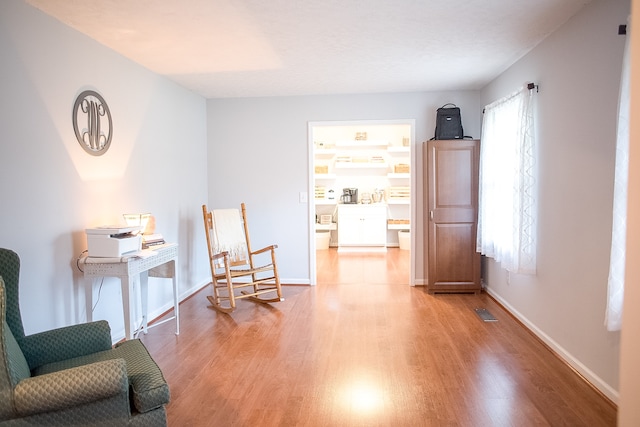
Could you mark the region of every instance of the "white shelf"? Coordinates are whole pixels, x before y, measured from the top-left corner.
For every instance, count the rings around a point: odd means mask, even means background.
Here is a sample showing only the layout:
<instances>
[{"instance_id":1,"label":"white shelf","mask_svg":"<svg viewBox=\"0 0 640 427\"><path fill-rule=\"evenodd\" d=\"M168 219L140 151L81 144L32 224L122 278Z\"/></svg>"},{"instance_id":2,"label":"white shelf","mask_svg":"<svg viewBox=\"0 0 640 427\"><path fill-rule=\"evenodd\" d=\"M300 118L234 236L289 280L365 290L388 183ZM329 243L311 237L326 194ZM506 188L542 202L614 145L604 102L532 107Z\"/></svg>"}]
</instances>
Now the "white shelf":
<instances>
[{"instance_id":1,"label":"white shelf","mask_svg":"<svg viewBox=\"0 0 640 427\"><path fill-rule=\"evenodd\" d=\"M319 156L331 156L336 154L336 150L334 149L317 149L314 151L314 155Z\"/></svg>"},{"instance_id":2,"label":"white shelf","mask_svg":"<svg viewBox=\"0 0 640 427\"><path fill-rule=\"evenodd\" d=\"M315 180L332 180L336 178L336 175L334 174L315 174L314 177Z\"/></svg>"},{"instance_id":3,"label":"white shelf","mask_svg":"<svg viewBox=\"0 0 640 427\"><path fill-rule=\"evenodd\" d=\"M389 198L388 200L387 198L387 204L392 205L406 205L410 204L410 199L393 199Z\"/></svg>"},{"instance_id":4,"label":"white shelf","mask_svg":"<svg viewBox=\"0 0 640 427\"><path fill-rule=\"evenodd\" d=\"M386 149L389 153L408 154L410 153L410 147L406 146L390 146Z\"/></svg>"},{"instance_id":5,"label":"white shelf","mask_svg":"<svg viewBox=\"0 0 640 427\"><path fill-rule=\"evenodd\" d=\"M316 223L315 225L315 229L318 230L325 230L329 231L333 230L337 230L337 225L336 223L326 224L322 224Z\"/></svg>"},{"instance_id":6,"label":"white shelf","mask_svg":"<svg viewBox=\"0 0 640 427\"><path fill-rule=\"evenodd\" d=\"M368 162L364 162L360 163L356 162L336 162L333 168L340 169L367 169L376 168L374 169L388 168L388 165L386 163Z\"/></svg>"},{"instance_id":7,"label":"white shelf","mask_svg":"<svg viewBox=\"0 0 640 427\"><path fill-rule=\"evenodd\" d=\"M340 140L336 142L336 147L387 147L390 143L386 140Z\"/></svg>"},{"instance_id":8,"label":"white shelf","mask_svg":"<svg viewBox=\"0 0 640 427\"><path fill-rule=\"evenodd\" d=\"M393 179L406 179L410 178L410 173L388 173L387 176L388 178Z\"/></svg>"},{"instance_id":9,"label":"white shelf","mask_svg":"<svg viewBox=\"0 0 640 427\"><path fill-rule=\"evenodd\" d=\"M388 224L387 228L390 230L410 230L410 224Z\"/></svg>"},{"instance_id":10,"label":"white shelf","mask_svg":"<svg viewBox=\"0 0 640 427\"><path fill-rule=\"evenodd\" d=\"M336 205L337 201L336 200L322 199L314 199L315 203L315 205Z\"/></svg>"}]
</instances>

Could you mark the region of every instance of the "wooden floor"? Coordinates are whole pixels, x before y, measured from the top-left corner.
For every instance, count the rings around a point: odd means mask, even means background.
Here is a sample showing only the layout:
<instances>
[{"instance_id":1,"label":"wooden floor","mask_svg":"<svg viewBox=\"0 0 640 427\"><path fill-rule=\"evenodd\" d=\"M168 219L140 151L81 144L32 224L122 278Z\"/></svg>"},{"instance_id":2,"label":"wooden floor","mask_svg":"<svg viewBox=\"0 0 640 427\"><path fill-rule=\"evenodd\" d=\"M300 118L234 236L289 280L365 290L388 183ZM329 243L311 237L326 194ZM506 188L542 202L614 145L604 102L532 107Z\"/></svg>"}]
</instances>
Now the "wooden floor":
<instances>
[{"instance_id":1,"label":"wooden floor","mask_svg":"<svg viewBox=\"0 0 640 427\"><path fill-rule=\"evenodd\" d=\"M336 256L335 250L318 251L318 286L284 286L285 301L271 305L262 305L243 300L231 316L215 312L205 297L211 293L207 287L181 304L181 336L173 335L173 321L157 326L142 338L170 384L171 402L167 407L169 426L562 426L615 426L616 410L484 293L480 295L429 295L420 287L409 287L409 252L392 248L387 256L374 254ZM473 309L486 307L499 321L483 323Z\"/></svg>"}]
</instances>

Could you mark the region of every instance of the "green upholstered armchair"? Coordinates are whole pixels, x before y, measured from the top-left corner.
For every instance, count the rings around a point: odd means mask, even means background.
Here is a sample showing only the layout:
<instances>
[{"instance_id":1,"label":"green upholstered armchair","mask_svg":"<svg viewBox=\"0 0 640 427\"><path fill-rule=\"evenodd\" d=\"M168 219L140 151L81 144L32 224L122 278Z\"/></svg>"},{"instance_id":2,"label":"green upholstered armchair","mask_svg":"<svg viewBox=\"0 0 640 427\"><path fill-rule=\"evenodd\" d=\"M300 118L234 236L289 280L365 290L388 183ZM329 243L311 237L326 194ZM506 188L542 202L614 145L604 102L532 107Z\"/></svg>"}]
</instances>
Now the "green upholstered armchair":
<instances>
[{"instance_id":1,"label":"green upholstered armchair","mask_svg":"<svg viewBox=\"0 0 640 427\"><path fill-rule=\"evenodd\" d=\"M98 321L61 328L25 336L20 313L18 288L20 261L16 252L0 248L0 391L0 426L22 425L55 426L120 425L163 426L167 425L165 405L170 399L169 389L161 371L140 340L127 340L112 347L110 327L106 321Z\"/></svg>"}]
</instances>

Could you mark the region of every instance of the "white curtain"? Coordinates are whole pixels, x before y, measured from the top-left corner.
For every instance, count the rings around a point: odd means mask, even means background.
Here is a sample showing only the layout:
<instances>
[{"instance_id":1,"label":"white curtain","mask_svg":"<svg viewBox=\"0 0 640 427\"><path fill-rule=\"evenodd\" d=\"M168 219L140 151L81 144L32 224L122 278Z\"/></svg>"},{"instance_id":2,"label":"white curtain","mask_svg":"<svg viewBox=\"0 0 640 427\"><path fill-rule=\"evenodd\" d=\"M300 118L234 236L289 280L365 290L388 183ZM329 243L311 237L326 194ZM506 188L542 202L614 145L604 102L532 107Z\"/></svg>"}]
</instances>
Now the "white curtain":
<instances>
[{"instance_id":1,"label":"white curtain","mask_svg":"<svg viewBox=\"0 0 640 427\"><path fill-rule=\"evenodd\" d=\"M477 241L477 251L501 263L504 268L513 273L536 274L536 232L535 145L533 111L533 91L526 87L485 107L482 129L480 162L479 211Z\"/></svg>"},{"instance_id":2,"label":"white curtain","mask_svg":"<svg viewBox=\"0 0 640 427\"><path fill-rule=\"evenodd\" d=\"M618 114L616 150L612 236L608 285L607 307L605 317L605 325L609 331L621 330L625 269L627 196L628 178L629 119L629 108L630 88L629 84L630 66L629 52L630 28L628 24L623 61L623 65L620 88Z\"/></svg>"}]
</instances>

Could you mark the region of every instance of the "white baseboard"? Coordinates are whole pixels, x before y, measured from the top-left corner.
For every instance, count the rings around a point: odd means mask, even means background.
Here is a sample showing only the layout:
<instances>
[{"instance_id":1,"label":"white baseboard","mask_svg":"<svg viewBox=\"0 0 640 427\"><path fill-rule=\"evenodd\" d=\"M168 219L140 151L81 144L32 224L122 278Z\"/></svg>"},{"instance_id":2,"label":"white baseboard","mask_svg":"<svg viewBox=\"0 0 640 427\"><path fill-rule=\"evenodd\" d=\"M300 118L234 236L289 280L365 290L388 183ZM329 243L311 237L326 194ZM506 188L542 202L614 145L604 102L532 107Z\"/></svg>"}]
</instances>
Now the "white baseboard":
<instances>
[{"instance_id":1,"label":"white baseboard","mask_svg":"<svg viewBox=\"0 0 640 427\"><path fill-rule=\"evenodd\" d=\"M170 310L173 310L173 301L169 300L167 303L149 312L148 315L149 322L151 322L162 315ZM190 296L197 292L207 285L210 281L206 280L198 284L181 293L178 299L179 303L180 303ZM116 331L112 331L112 336L113 344L117 343L125 338L125 334L124 327ZM139 318L136 322L140 321Z\"/></svg>"},{"instance_id":2,"label":"white baseboard","mask_svg":"<svg viewBox=\"0 0 640 427\"><path fill-rule=\"evenodd\" d=\"M515 309L498 294L488 287L484 290L503 306L526 327L549 347L562 359L581 375L604 395L617 405L619 400L619 393L583 364L570 353L541 330L527 318Z\"/></svg>"}]
</instances>

